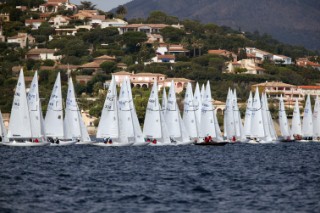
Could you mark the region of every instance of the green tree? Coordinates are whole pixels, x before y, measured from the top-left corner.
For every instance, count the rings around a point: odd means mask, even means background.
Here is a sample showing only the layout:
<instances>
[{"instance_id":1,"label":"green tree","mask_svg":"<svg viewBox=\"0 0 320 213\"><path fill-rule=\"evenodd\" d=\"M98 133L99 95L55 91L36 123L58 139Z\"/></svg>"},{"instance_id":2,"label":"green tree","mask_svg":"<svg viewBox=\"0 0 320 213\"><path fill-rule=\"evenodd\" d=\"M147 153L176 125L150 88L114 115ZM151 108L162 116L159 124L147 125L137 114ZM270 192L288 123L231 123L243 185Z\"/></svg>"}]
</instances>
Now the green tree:
<instances>
[{"instance_id":1,"label":"green tree","mask_svg":"<svg viewBox=\"0 0 320 213\"><path fill-rule=\"evenodd\" d=\"M141 46L143 42L147 41L147 37L145 33L141 32L138 32L131 31L124 33L122 36L122 42L125 46L126 45L127 52L132 53L137 52L139 51Z\"/></svg>"},{"instance_id":2,"label":"green tree","mask_svg":"<svg viewBox=\"0 0 320 213\"><path fill-rule=\"evenodd\" d=\"M127 10L125 6L121 5L119 5L116 10L117 17L122 18L123 19L127 13Z\"/></svg>"},{"instance_id":3,"label":"green tree","mask_svg":"<svg viewBox=\"0 0 320 213\"><path fill-rule=\"evenodd\" d=\"M161 34L164 38L166 42L175 43L180 43L180 42L185 34L186 33L182 30L177 28L171 27L166 27L162 29L161 30Z\"/></svg>"},{"instance_id":4,"label":"green tree","mask_svg":"<svg viewBox=\"0 0 320 213\"><path fill-rule=\"evenodd\" d=\"M117 64L114 62L106 61L100 64L100 68L106 73L110 73L114 72L117 68Z\"/></svg>"}]
</instances>

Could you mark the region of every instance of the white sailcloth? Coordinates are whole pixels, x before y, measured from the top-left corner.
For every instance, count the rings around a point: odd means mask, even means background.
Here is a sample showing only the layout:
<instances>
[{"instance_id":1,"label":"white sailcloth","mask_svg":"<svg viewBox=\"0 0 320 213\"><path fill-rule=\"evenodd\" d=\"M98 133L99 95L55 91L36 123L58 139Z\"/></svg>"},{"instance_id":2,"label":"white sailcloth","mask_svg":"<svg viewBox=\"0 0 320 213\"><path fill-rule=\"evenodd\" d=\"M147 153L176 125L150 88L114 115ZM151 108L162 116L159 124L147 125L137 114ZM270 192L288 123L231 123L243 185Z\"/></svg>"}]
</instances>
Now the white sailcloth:
<instances>
[{"instance_id":1,"label":"white sailcloth","mask_svg":"<svg viewBox=\"0 0 320 213\"><path fill-rule=\"evenodd\" d=\"M28 106L30 118L31 127L32 135L33 138L38 138L45 137L41 118L42 116L42 112L40 102L38 84L38 79L37 70L34 75L33 79L31 83L27 98L28 102Z\"/></svg>"},{"instance_id":2,"label":"white sailcloth","mask_svg":"<svg viewBox=\"0 0 320 213\"><path fill-rule=\"evenodd\" d=\"M291 134L294 136L299 136L297 135L302 136L301 121L300 111L299 107L298 100L296 99L294 107L293 115L292 119Z\"/></svg>"},{"instance_id":3,"label":"white sailcloth","mask_svg":"<svg viewBox=\"0 0 320 213\"><path fill-rule=\"evenodd\" d=\"M132 115L131 111L133 111L132 106L129 100L129 96L128 92L127 83L125 79L121 86L118 103L118 107L119 111L118 110L119 120L119 124L120 130L119 128L120 134L120 141L123 143L134 142L134 139L135 135L133 122Z\"/></svg>"},{"instance_id":4,"label":"white sailcloth","mask_svg":"<svg viewBox=\"0 0 320 213\"><path fill-rule=\"evenodd\" d=\"M199 106L198 107L199 101L198 103L199 99L197 100L195 100L194 96L193 98L192 87L191 83L188 83L187 85L184 102L184 106L183 119L186 129L188 132L190 137L193 138L198 138L199 136L198 128L197 113ZM200 94L199 97L200 99Z\"/></svg>"},{"instance_id":5,"label":"white sailcloth","mask_svg":"<svg viewBox=\"0 0 320 213\"><path fill-rule=\"evenodd\" d=\"M27 100L25 84L23 70L21 70L19 76L14 96L12 107L10 120L9 124L8 137L11 138L31 138L32 134L30 118Z\"/></svg>"},{"instance_id":6,"label":"white sailcloth","mask_svg":"<svg viewBox=\"0 0 320 213\"><path fill-rule=\"evenodd\" d=\"M210 137L215 138L217 137L215 125L215 115L212 103L211 91L209 81L207 83L206 89L202 98L202 110L201 114L200 133L200 137L212 136Z\"/></svg>"},{"instance_id":7,"label":"white sailcloth","mask_svg":"<svg viewBox=\"0 0 320 213\"><path fill-rule=\"evenodd\" d=\"M315 140L319 140L320 134L320 101L318 96L317 96L314 107L313 118L313 137Z\"/></svg>"},{"instance_id":8,"label":"white sailcloth","mask_svg":"<svg viewBox=\"0 0 320 213\"><path fill-rule=\"evenodd\" d=\"M260 100L258 88L257 87L253 101L252 107L251 124L251 129L250 133L251 137L256 138L264 138L266 135L264 129L264 124L262 114L262 108Z\"/></svg>"},{"instance_id":9,"label":"white sailcloth","mask_svg":"<svg viewBox=\"0 0 320 213\"><path fill-rule=\"evenodd\" d=\"M133 126L135 138L135 144L139 145L140 144L145 142L144 139L140 124L138 118L135 107L133 100L131 86L130 79L128 78L126 78L126 81L128 90L127 90L129 97L129 102L131 106L132 110L131 112L131 116L133 121Z\"/></svg>"},{"instance_id":10,"label":"white sailcloth","mask_svg":"<svg viewBox=\"0 0 320 213\"><path fill-rule=\"evenodd\" d=\"M280 128L281 136L285 138L291 137L289 126L289 125L286 113L284 103L282 95L279 100L279 124Z\"/></svg>"},{"instance_id":11,"label":"white sailcloth","mask_svg":"<svg viewBox=\"0 0 320 213\"><path fill-rule=\"evenodd\" d=\"M234 88L233 97L233 108L234 118L235 128L236 138L240 140L244 140L245 139L244 128L242 123L241 116L237 101L237 94L235 89Z\"/></svg>"},{"instance_id":12,"label":"white sailcloth","mask_svg":"<svg viewBox=\"0 0 320 213\"><path fill-rule=\"evenodd\" d=\"M277 139L277 135L275 129L273 121L270 110L269 109L268 100L266 94L267 93L263 93L264 102L265 106L267 122L268 126L268 131L270 135L269 135L272 141L276 140Z\"/></svg>"},{"instance_id":13,"label":"white sailcloth","mask_svg":"<svg viewBox=\"0 0 320 213\"><path fill-rule=\"evenodd\" d=\"M305 106L303 119L302 124L302 135L305 137L311 137L313 136L313 132L312 111L311 104L310 95L308 95L307 98Z\"/></svg>"},{"instance_id":14,"label":"white sailcloth","mask_svg":"<svg viewBox=\"0 0 320 213\"><path fill-rule=\"evenodd\" d=\"M234 124L235 118L234 120L233 105L233 95L231 90L229 88L228 91L225 108L224 115L224 136L225 136L229 139L231 139L236 136L235 123Z\"/></svg>"},{"instance_id":15,"label":"white sailcloth","mask_svg":"<svg viewBox=\"0 0 320 213\"><path fill-rule=\"evenodd\" d=\"M79 108L76 99L72 79L70 76L68 83L68 90L66 102L65 117L65 130L66 130L65 134L65 138L69 139L72 138L76 138L80 139L81 137L81 128L80 124L81 120L81 117L79 117Z\"/></svg>"},{"instance_id":16,"label":"white sailcloth","mask_svg":"<svg viewBox=\"0 0 320 213\"><path fill-rule=\"evenodd\" d=\"M162 111L165 116L167 105L168 100L165 87L163 87L162 101L161 108L164 110Z\"/></svg>"},{"instance_id":17,"label":"white sailcloth","mask_svg":"<svg viewBox=\"0 0 320 213\"><path fill-rule=\"evenodd\" d=\"M179 119L179 113L180 113L177 105L176 98L174 82L172 80L171 85L169 91L168 97L167 106L165 114L166 123L168 128L170 137L174 138L178 138L182 136L181 133L180 128L181 130Z\"/></svg>"},{"instance_id":18,"label":"white sailcloth","mask_svg":"<svg viewBox=\"0 0 320 213\"><path fill-rule=\"evenodd\" d=\"M200 84L196 83L196 87L194 93L194 104L196 111L197 124L198 128L200 125L201 113L202 103L202 99L200 91L199 85ZM198 132L199 134L199 131Z\"/></svg>"},{"instance_id":19,"label":"white sailcloth","mask_svg":"<svg viewBox=\"0 0 320 213\"><path fill-rule=\"evenodd\" d=\"M97 131L97 138L110 138L108 137L115 139L119 138L119 129L118 112L117 93L115 80L113 76L107 92L106 99L104 103L100 120Z\"/></svg>"},{"instance_id":20,"label":"white sailcloth","mask_svg":"<svg viewBox=\"0 0 320 213\"><path fill-rule=\"evenodd\" d=\"M47 111L45 119L45 127L47 137L62 138L60 139L65 138L64 135L64 131L63 110L62 98L61 87L61 82L60 73L58 73L52 92L50 98L47 109Z\"/></svg>"},{"instance_id":21,"label":"white sailcloth","mask_svg":"<svg viewBox=\"0 0 320 213\"><path fill-rule=\"evenodd\" d=\"M89 135L88 131L84 122L82 119L82 117L80 111L78 111L78 113L80 124L81 138L79 139L83 142L90 142L91 140L90 136Z\"/></svg>"},{"instance_id":22,"label":"white sailcloth","mask_svg":"<svg viewBox=\"0 0 320 213\"><path fill-rule=\"evenodd\" d=\"M244 125L244 134L246 137L250 137L251 135L251 128L252 112L252 104L253 100L252 96L252 92L250 91L249 97L247 101L245 116Z\"/></svg>"},{"instance_id":23,"label":"white sailcloth","mask_svg":"<svg viewBox=\"0 0 320 213\"><path fill-rule=\"evenodd\" d=\"M161 107L159 103L157 81L155 80L152 88L148 102L145 118L143 132L144 137L147 138L154 138L158 140L158 142L163 143L170 143L170 139L168 133L168 129L166 128L165 119L163 114L161 111Z\"/></svg>"}]
</instances>

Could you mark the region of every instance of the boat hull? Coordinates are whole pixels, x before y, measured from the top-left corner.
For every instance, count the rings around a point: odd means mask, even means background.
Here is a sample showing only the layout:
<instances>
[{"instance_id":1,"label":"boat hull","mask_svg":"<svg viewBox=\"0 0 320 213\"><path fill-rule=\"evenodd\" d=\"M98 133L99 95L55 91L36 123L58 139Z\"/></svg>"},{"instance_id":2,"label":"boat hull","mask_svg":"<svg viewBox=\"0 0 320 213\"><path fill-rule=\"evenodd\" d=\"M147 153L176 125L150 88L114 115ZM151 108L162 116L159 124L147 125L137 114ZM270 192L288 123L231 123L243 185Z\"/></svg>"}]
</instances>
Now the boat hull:
<instances>
[{"instance_id":1,"label":"boat hull","mask_svg":"<svg viewBox=\"0 0 320 213\"><path fill-rule=\"evenodd\" d=\"M16 147L32 147L47 146L51 143L47 142L36 142L24 141L22 142L12 141L10 142L2 142L2 145Z\"/></svg>"},{"instance_id":2,"label":"boat hull","mask_svg":"<svg viewBox=\"0 0 320 213\"><path fill-rule=\"evenodd\" d=\"M94 142L92 141L81 141L74 143L77 145L86 145L91 144Z\"/></svg>"},{"instance_id":3,"label":"boat hull","mask_svg":"<svg viewBox=\"0 0 320 213\"><path fill-rule=\"evenodd\" d=\"M50 146L69 146L75 144L76 144L77 141L59 141L58 145L57 143L50 143Z\"/></svg>"},{"instance_id":4,"label":"boat hull","mask_svg":"<svg viewBox=\"0 0 320 213\"><path fill-rule=\"evenodd\" d=\"M110 144L110 143L97 142L93 142L92 145L96 146L105 147L122 147L127 146L131 146L135 143L124 143L114 142Z\"/></svg>"}]
</instances>

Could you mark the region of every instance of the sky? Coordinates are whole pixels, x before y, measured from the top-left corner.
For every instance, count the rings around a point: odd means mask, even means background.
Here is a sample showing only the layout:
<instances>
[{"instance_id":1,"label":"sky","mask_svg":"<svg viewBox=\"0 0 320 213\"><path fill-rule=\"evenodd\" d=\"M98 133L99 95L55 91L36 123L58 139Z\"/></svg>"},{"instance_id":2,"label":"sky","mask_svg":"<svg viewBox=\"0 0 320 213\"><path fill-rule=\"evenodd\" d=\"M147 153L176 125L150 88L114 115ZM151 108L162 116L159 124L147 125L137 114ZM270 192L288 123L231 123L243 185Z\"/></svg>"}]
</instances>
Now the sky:
<instances>
[{"instance_id":1,"label":"sky","mask_svg":"<svg viewBox=\"0 0 320 213\"><path fill-rule=\"evenodd\" d=\"M118 6L126 3L132 1L130 0L70 0L71 3L76 4L80 4L81 1L89 1L93 3L97 7L95 8L100 9L104 11L108 11L112 9L117 7Z\"/></svg>"}]
</instances>

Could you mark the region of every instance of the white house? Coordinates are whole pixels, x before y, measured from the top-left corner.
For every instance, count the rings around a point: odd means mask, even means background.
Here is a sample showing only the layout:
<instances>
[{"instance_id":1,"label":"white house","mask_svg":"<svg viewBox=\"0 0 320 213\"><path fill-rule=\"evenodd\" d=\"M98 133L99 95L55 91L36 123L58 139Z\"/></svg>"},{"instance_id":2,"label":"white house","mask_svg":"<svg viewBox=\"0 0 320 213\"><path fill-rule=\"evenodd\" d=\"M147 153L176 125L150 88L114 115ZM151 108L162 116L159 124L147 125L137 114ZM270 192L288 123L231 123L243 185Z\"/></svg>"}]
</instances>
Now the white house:
<instances>
[{"instance_id":1,"label":"white house","mask_svg":"<svg viewBox=\"0 0 320 213\"><path fill-rule=\"evenodd\" d=\"M157 55L156 57L152 58L152 61L156 63L175 63L175 55Z\"/></svg>"},{"instance_id":2,"label":"white house","mask_svg":"<svg viewBox=\"0 0 320 213\"><path fill-rule=\"evenodd\" d=\"M272 60L277 64L281 64L288 65L292 64L292 59L289 57L282 55L273 55L273 56Z\"/></svg>"},{"instance_id":3,"label":"white house","mask_svg":"<svg viewBox=\"0 0 320 213\"><path fill-rule=\"evenodd\" d=\"M129 24L129 25L122 27L120 27L120 34L122 34L129 31L135 31L147 33L160 33L160 30L170 25L162 24Z\"/></svg>"},{"instance_id":4,"label":"white house","mask_svg":"<svg viewBox=\"0 0 320 213\"><path fill-rule=\"evenodd\" d=\"M10 37L7 38L7 43L18 43L21 48L24 48L35 43L35 38L30 35L29 35L26 33L18 33L18 35Z\"/></svg>"},{"instance_id":5,"label":"white house","mask_svg":"<svg viewBox=\"0 0 320 213\"><path fill-rule=\"evenodd\" d=\"M60 55L56 55L57 49L38 48L37 48L29 50L27 54L26 53L26 57L27 59L42 60L47 60L47 59L56 61L61 59L63 57Z\"/></svg>"},{"instance_id":6,"label":"white house","mask_svg":"<svg viewBox=\"0 0 320 213\"><path fill-rule=\"evenodd\" d=\"M116 28L123 27L124 27L128 25L129 24L125 21L121 19L117 19L115 18L113 19L107 19L102 21L101 24L101 28L114 27L118 27Z\"/></svg>"},{"instance_id":7,"label":"white house","mask_svg":"<svg viewBox=\"0 0 320 213\"><path fill-rule=\"evenodd\" d=\"M237 68L242 68L248 70L242 74L264 74L266 70L258 66L256 62L252 59L243 59L236 62L228 62L225 73L235 73Z\"/></svg>"},{"instance_id":8,"label":"white house","mask_svg":"<svg viewBox=\"0 0 320 213\"><path fill-rule=\"evenodd\" d=\"M38 29L43 22L45 22L45 20L41 19L26 19L25 22L25 26L31 26L33 30L34 30Z\"/></svg>"},{"instance_id":9,"label":"white house","mask_svg":"<svg viewBox=\"0 0 320 213\"><path fill-rule=\"evenodd\" d=\"M252 47L246 47L245 49L246 53L254 56L257 60L261 61L268 60L272 60L272 54L268 52Z\"/></svg>"},{"instance_id":10,"label":"white house","mask_svg":"<svg viewBox=\"0 0 320 213\"><path fill-rule=\"evenodd\" d=\"M54 27L56 28L60 28L61 26L65 26L69 24L70 19L69 17L60 15L56 15L55 17L51 17L49 20L49 24L50 24Z\"/></svg>"},{"instance_id":11,"label":"white house","mask_svg":"<svg viewBox=\"0 0 320 213\"><path fill-rule=\"evenodd\" d=\"M64 10L70 10L74 11L78 8L77 7L75 4L71 4L69 0L47 0L47 2L43 4L39 5L39 11L42 13L50 12L51 13L57 13L60 8Z\"/></svg>"},{"instance_id":12,"label":"white house","mask_svg":"<svg viewBox=\"0 0 320 213\"><path fill-rule=\"evenodd\" d=\"M100 26L105 19L105 15L93 15L91 18L91 25L98 25Z\"/></svg>"}]
</instances>

